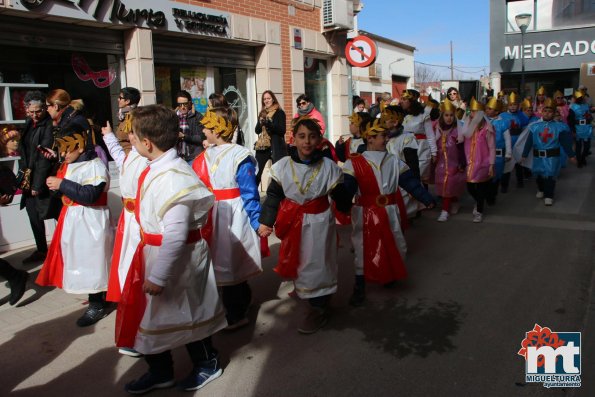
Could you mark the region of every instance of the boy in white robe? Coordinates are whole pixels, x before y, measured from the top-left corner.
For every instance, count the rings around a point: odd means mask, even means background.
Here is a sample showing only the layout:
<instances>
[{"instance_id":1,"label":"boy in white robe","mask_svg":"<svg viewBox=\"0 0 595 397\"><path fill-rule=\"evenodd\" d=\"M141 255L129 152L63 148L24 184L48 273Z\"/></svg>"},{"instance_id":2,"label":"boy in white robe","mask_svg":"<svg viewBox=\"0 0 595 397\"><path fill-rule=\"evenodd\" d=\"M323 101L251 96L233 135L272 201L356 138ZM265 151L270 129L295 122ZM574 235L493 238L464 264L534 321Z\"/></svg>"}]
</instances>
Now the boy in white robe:
<instances>
[{"instance_id":1,"label":"boy in white robe","mask_svg":"<svg viewBox=\"0 0 595 397\"><path fill-rule=\"evenodd\" d=\"M192 372L178 385L185 390L198 390L222 374L217 352L212 345L210 336L227 325L224 311L220 303L207 244L201 237L201 231L214 200L213 196L198 179L187 162L177 156L175 145L178 139L178 118L172 110L158 104L136 108L132 114L135 145L138 153L149 160L149 165L139 177L135 214L141 230L141 241L133 259L123 290L116 321L117 346L133 346L135 350L143 354L150 370L139 379L127 384L124 389L132 394L142 394L154 389L171 387L175 384L171 349L185 344L193 365Z\"/></svg>"}]
</instances>

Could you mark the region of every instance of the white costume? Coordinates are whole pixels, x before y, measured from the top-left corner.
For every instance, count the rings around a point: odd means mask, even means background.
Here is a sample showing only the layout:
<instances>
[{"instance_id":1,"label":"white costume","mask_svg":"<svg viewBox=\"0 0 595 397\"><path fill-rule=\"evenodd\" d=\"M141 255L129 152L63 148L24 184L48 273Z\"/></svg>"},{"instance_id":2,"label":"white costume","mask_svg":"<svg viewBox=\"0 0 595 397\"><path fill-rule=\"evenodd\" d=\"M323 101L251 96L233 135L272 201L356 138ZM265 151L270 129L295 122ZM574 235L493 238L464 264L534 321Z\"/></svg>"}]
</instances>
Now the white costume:
<instances>
[{"instance_id":1,"label":"white costume","mask_svg":"<svg viewBox=\"0 0 595 397\"><path fill-rule=\"evenodd\" d=\"M433 135L426 135L425 122L427 118L429 121L429 114L421 113L416 116L410 115L406 115L403 122L403 128L404 132L409 132L415 135L418 143L418 157L421 181L425 183L429 181L431 170L431 160L432 152L436 153L436 144Z\"/></svg>"},{"instance_id":2,"label":"white costume","mask_svg":"<svg viewBox=\"0 0 595 397\"><path fill-rule=\"evenodd\" d=\"M403 172L409 170L408 166L391 153L380 151L365 151L362 155L372 167L381 194L387 195L396 192L399 187L399 175ZM355 271L356 275L360 275L364 274L364 255L362 207L357 205L353 205L351 213L353 229L352 234L352 242L355 252ZM397 204L390 204L383 207L387 212L390 225L396 245L403 260L407 252L407 245L401 227L399 210ZM342 169L345 173L355 177L352 161L348 160Z\"/></svg>"},{"instance_id":3,"label":"white costume","mask_svg":"<svg viewBox=\"0 0 595 397\"><path fill-rule=\"evenodd\" d=\"M419 152L419 146L414 134L404 131L397 136L390 139L386 147L388 152L392 154L405 163L404 148L410 148L414 149ZM419 208L419 204L414 198L410 196L408 192L399 187L405 206L408 217L413 217L417 212Z\"/></svg>"},{"instance_id":4,"label":"white costume","mask_svg":"<svg viewBox=\"0 0 595 397\"><path fill-rule=\"evenodd\" d=\"M297 277L294 281L296 291L299 297L303 299L328 295L337 291L337 241L335 217L330 207L320 213L303 215L301 234L301 242L299 252L299 266L297 270ZM297 163L288 156L283 158L273 165L271 169L271 178L277 182L282 188L286 198L300 204L328 195L333 188L342 181L343 175L341 169L330 159L324 158L312 165Z\"/></svg>"},{"instance_id":5,"label":"white costume","mask_svg":"<svg viewBox=\"0 0 595 397\"><path fill-rule=\"evenodd\" d=\"M145 234L162 235L162 245L145 245L144 250L145 278L158 285L165 284L161 294L156 296L146 295L146 306L133 348L144 354L156 354L210 336L227 325L224 311L219 299L207 243L203 239L175 247L169 240L170 234L176 234L176 229L184 231L188 230L188 236L204 225L209 209L213 206L214 197L204 186L187 163L177 156L175 149L170 149L160 157L150 162L150 168L142 185L140 195L140 224ZM185 237L176 236L178 242Z\"/></svg>"},{"instance_id":6,"label":"white costume","mask_svg":"<svg viewBox=\"0 0 595 397\"><path fill-rule=\"evenodd\" d=\"M262 272L261 262L260 239L256 231L252 228L249 217L245 209L243 200L240 196L239 187L236 177L239 165L248 158L256 167L256 162L249 150L242 146L231 144L210 146L204 154L210 180L216 200L212 210L213 232L210 243L210 248L212 256L216 279L219 286L226 285L234 285ZM237 193L222 199L218 196L219 191L231 191L228 189L236 189Z\"/></svg>"}]
</instances>

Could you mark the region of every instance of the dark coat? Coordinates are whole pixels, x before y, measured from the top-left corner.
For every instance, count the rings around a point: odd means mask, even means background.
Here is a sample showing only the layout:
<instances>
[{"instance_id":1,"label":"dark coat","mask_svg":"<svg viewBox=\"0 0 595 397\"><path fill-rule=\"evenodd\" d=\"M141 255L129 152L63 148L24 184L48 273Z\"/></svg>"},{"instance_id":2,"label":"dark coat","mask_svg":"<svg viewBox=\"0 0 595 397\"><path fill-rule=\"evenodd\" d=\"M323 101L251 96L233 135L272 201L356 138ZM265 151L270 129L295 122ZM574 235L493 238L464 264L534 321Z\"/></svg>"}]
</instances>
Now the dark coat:
<instances>
[{"instance_id":1,"label":"dark coat","mask_svg":"<svg viewBox=\"0 0 595 397\"><path fill-rule=\"evenodd\" d=\"M203 132L203 126L200 122L203 116L200 112L193 112L187 115L188 131L185 135L183 140L187 145L186 153L184 155L184 159L187 161L193 160L204 150L203 146L203 142L206 138Z\"/></svg>"},{"instance_id":2,"label":"dark coat","mask_svg":"<svg viewBox=\"0 0 595 397\"><path fill-rule=\"evenodd\" d=\"M287 145L285 141L286 125L286 114L280 107L273 115L271 121L266 123L266 127L271 139L271 155L273 163L288 155L287 149ZM260 134L262 131L263 124L262 126L259 119L255 128L256 134Z\"/></svg>"}]
</instances>

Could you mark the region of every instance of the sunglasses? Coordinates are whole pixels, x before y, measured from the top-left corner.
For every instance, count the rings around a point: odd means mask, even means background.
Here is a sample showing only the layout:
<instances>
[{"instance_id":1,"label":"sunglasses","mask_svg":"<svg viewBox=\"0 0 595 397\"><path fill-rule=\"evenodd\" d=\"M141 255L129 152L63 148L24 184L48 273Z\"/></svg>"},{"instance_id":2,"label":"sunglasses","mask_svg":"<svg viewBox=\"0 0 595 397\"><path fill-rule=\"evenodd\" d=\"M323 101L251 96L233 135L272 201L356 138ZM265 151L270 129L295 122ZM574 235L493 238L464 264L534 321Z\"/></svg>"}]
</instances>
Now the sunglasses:
<instances>
[{"instance_id":1,"label":"sunglasses","mask_svg":"<svg viewBox=\"0 0 595 397\"><path fill-rule=\"evenodd\" d=\"M121 100L125 100L127 99L121 96L119 96L118 99Z\"/></svg>"},{"instance_id":2,"label":"sunglasses","mask_svg":"<svg viewBox=\"0 0 595 397\"><path fill-rule=\"evenodd\" d=\"M302 101L297 105L302 106L307 105L308 102Z\"/></svg>"},{"instance_id":3,"label":"sunglasses","mask_svg":"<svg viewBox=\"0 0 595 397\"><path fill-rule=\"evenodd\" d=\"M189 107L193 104L190 102L178 102L177 105L181 107Z\"/></svg>"}]
</instances>

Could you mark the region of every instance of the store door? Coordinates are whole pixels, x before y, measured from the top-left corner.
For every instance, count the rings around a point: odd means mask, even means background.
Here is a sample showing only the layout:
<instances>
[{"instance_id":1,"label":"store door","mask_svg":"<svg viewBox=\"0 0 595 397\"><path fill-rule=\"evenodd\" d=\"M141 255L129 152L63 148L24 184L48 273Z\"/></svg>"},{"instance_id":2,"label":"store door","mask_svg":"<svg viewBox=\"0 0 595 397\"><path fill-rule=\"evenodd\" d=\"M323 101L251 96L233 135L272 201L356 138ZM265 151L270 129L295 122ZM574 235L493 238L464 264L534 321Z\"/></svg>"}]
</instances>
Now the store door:
<instances>
[{"instance_id":1,"label":"store door","mask_svg":"<svg viewBox=\"0 0 595 397\"><path fill-rule=\"evenodd\" d=\"M327 79L328 70L327 67L327 63L325 60L304 56L305 91L305 94L309 96L317 110L319 110L323 117L327 128L325 135L328 139L329 133L328 110L329 112L327 88L328 90Z\"/></svg>"}]
</instances>

